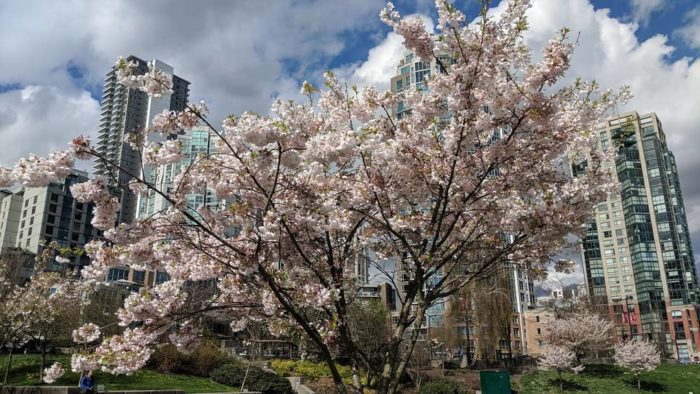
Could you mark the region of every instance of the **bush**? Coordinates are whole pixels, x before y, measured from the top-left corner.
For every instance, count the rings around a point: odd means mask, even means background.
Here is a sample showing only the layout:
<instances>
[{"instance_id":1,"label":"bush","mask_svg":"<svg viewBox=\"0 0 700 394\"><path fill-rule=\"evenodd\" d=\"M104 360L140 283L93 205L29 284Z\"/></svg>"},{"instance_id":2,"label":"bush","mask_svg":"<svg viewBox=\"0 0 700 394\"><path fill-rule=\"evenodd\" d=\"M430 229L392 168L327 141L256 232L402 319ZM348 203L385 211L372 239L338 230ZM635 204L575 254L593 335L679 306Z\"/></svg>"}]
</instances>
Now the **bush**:
<instances>
[{"instance_id":1,"label":"bush","mask_svg":"<svg viewBox=\"0 0 700 394\"><path fill-rule=\"evenodd\" d=\"M151 359L150 366L160 372L169 373L177 373L197 376L208 377L216 366L224 364L232 360L231 358L224 354L215 346L210 343L202 343L194 349L192 353L186 354L179 352L174 345L169 344L156 349Z\"/></svg>"},{"instance_id":2,"label":"bush","mask_svg":"<svg viewBox=\"0 0 700 394\"><path fill-rule=\"evenodd\" d=\"M264 394L293 394L291 385L288 380L274 373L267 372L253 365L247 365L237 362L226 364L213 370L211 374L211 379L216 382L236 388L239 388L245 379L245 388L254 391L260 391ZM246 371L249 367L248 373L246 378Z\"/></svg>"},{"instance_id":3,"label":"bush","mask_svg":"<svg viewBox=\"0 0 700 394\"><path fill-rule=\"evenodd\" d=\"M463 394L464 392L457 383L444 379L437 379L429 382L421 386L419 394Z\"/></svg>"},{"instance_id":4,"label":"bush","mask_svg":"<svg viewBox=\"0 0 700 394\"><path fill-rule=\"evenodd\" d=\"M325 362L316 363L306 360L301 360L297 361L293 360L273 360L271 363L271 368L278 374L284 376L300 376L305 378L314 380L324 377L330 377L331 375L330 370ZM346 379L350 379L352 375L351 368L339 364L335 364L342 378Z\"/></svg>"}]
</instances>

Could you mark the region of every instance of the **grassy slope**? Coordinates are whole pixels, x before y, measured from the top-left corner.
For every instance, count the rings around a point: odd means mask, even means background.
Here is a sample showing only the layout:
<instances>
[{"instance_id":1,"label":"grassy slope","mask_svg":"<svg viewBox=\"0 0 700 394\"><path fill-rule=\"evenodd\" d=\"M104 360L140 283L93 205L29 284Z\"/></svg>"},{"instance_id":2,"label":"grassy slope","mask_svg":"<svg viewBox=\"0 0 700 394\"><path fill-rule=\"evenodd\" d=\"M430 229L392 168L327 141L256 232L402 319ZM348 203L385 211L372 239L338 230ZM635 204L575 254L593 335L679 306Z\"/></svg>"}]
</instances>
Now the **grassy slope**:
<instances>
[{"instance_id":1,"label":"grassy slope","mask_svg":"<svg viewBox=\"0 0 700 394\"><path fill-rule=\"evenodd\" d=\"M609 393L624 394L641 393L637 388L637 383L634 377L615 365L587 365L585 371L579 375L568 373L562 375L566 382L564 386L564 393ZM642 393L680 393L685 394L691 392L700 393L700 365L684 365L662 364L654 371L642 375ZM556 373L543 371L521 376L520 383L523 389L522 393L559 393L559 384L553 381L556 377Z\"/></svg>"},{"instance_id":2,"label":"grassy slope","mask_svg":"<svg viewBox=\"0 0 700 394\"><path fill-rule=\"evenodd\" d=\"M165 374L150 370L143 370L128 376L121 375L117 376L96 371L95 376L97 385L104 385L106 390L132 390L143 389L147 390L168 389L180 389L188 393L209 393L238 391L227 386L216 383L207 378L183 375ZM12 368L8 381L8 385L37 385L39 372L40 356L36 355L14 355ZM77 386L79 378L78 374L70 372L70 357L63 355L48 355L46 368L56 361L61 362L67 373L52 385L61 386ZM8 356L0 356L0 377L3 377Z\"/></svg>"}]
</instances>

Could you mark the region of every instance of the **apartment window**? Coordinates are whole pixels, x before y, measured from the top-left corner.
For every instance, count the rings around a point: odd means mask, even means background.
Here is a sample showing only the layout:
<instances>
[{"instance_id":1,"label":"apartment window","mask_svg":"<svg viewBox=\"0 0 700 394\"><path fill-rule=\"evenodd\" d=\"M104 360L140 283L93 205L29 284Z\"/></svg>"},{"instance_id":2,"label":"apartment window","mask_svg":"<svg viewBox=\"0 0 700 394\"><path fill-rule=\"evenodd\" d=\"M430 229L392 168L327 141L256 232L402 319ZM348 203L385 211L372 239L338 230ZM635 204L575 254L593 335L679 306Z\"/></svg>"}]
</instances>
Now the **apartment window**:
<instances>
[{"instance_id":1,"label":"apartment window","mask_svg":"<svg viewBox=\"0 0 700 394\"><path fill-rule=\"evenodd\" d=\"M611 256L615 255L614 249L610 248L611 249L605 249L605 252L604 252L606 256Z\"/></svg>"},{"instance_id":2,"label":"apartment window","mask_svg":"<svg viewBox=\"0 0 700 394\"><path fill-rule=\"evenodd\" d=\"M537 328L537 329L536 332L537 330L537 335L541 335L541 328Z\"/></svg>"},{"instance_id":3,"label":"apartment window","mask_svg":"<svg viewBox=\"0 0 700 394\"><path fill-rule=\"evenodd\" d=\"M29 200L25 200L24 202L24 206L25 208L28 207Z\"/></svg>"},{"instance_id":4,"label":"apartment window","mask_svg":"<svg viewBox=\"0 0 700 394\"><path fill-rule=\"evenodd\" d=\"M53 226L46 226L46 233L49 234L53 234L54 228Z\"/></svg>"},{"instance_id":5,"label":"apartment window","mask_svg":"<svg viewBox=\"0 0 700 394\"><path fill-rule=\"evenodd\" d=\"M33 206L32 209L32 215L36 213L36 206Z\"/></svg>"},{"instance_id":6,"label":"apartment window","mask_svg":"<svg viewBox=\"0 0 700 394\"><path fill-rule=\"evenodd\" d=\"M30 226L34 224L34 217L31 217L30 220Z\"/></svg>"},{"instance_id":7,"label":"apartment window","mask_svg":"<svg viewBox=\"0 0 700 394\"><path fill-rule=\"evenodd\" d=\"M56 194L54 194L52 193L50 197L50 201L54 202L58 202L58 197L60 197Z\"/></svg>"},{"instance_id":8,"label":"apartment window","mask_svg":"<svg viewBox=\"0 0 700 394\"><path fill-rule=\"evenodd\" d=\"M36 204L38 200L38 196L34 196L33 200L33 204Z\"/></svg>"},{"instance_id":9,"label":"apartment window","mask_svg":"<svg viewBox=\"0 0 700 394\"><path fill-rule=\"evenodd\" d=\"M116 268L111 268L108 274L108 281L113 281L125 279L128 277L128 270L124 269Z\"/></svg>"},{"instance_id":10,"label":"apartment window","mask_svg":"<svg viewBox=\"0 0 700 394\"><path fill-rule=\"evenodd\" d=\"M145 275L146 275L145 271L135 271L133 277L134 278L133 281L139 283L143 283L145 279Z\"/></svg>"},{"instance_id":11,"label":"apartment window","mask_svg":"<svg viewBox=\"0 0 700 394\"><path fill-rule=\"evenodd\" d=\"M617 237L621 237L623 234L623 230L621 229L617 229L615 230L615 234Z\"/></svg>"},{"instance_id":12,"label":"apartment window","mask_svg":"<svg viewBox=\"0 0 700 394\"><path fill-rule=\"evenodd\" d=\"M610 238L612 236L612 232L610 231L604 231L604 238Z\"/></svg>"},{"instance_id":13,"label":"apartment window","mask_svg":"<svg viewBox=\"0 0 700 394\"><path fill-rule=\"evenodd\" d=\"M538 316L536 316L536 322L540 322L540 317Z\"/></svg>"}]
</instances>

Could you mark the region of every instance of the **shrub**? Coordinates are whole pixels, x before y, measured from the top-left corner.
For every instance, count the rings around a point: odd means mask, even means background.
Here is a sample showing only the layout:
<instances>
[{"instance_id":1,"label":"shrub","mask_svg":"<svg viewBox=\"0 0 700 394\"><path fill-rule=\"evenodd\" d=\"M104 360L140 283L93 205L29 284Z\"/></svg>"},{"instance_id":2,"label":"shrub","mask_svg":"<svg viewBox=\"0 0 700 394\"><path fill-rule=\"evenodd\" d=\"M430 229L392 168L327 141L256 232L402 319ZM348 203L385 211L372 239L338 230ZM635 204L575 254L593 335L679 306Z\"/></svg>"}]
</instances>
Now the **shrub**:
<instances>
[{"instance_id":1,"label":"shrub","mask_svg":"<svg viewBox=\"0 0 700 394\"><path fill-rule=\"evenodd\" d=\"M421 386L419 394L463 394L464 392L457 383L444 379L437 379L429 382Z\"/></svg>"},{"instance_id":2,"label":"shrub","mask_svg":"<svg viewBox=\"0 0 700 394\"><path fill-rule=\"evenodd\" d=\"M278 374L284 376L294 376L293 372L297 362L293 360L275 359L271 361L271 368Z\"/></svg>"},{"instance_id":3,"label":"shrub","mask_svg":"<svg viewBox=\"0 0 700 394\"><path fill-rule=\"evenodd\" d=\"M241 363L236 362L223 365L213 370L211 374L211 379L216 382L236 388L240 387L245 378L245 387L250 390L255 391L260 391L264 394L293 394L291 385L288 380L274 373L268 372L252 365L249 366ZM246 368L249 368L247 378L246 376Z\"/></svg>"},{"instance_id":4,"label":"shrub","mask_svg":"<svg viewBox=\"0 0 700 394\"><path fill-rule=\"evenodd\" d=\"M230 357L221 352L218 348L210 343L202 343L194 349L192 353L186 354L179 352L174 345L169 344L156 349L149 364L153 368L161 372L168 373L176 373L207 377L209 377L215 367L231 361Z\"/></svg>"}]
</instances>

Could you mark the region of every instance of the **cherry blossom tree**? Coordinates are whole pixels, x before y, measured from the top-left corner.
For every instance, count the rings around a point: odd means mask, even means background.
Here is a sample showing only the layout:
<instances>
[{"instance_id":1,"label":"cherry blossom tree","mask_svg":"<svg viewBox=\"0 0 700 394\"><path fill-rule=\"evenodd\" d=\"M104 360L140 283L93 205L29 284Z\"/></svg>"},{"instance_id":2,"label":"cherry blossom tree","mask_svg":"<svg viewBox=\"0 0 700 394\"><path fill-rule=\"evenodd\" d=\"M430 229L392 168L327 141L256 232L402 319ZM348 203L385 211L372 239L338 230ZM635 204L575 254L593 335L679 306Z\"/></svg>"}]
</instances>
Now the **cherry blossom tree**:
<instances>
[{"instance_id":1,"label":"cherry blossom tree","mask_svg":"<svg viewBox=\"0 0 700 394\"><path fill-rule=\"evenodd\" d=\"M58 274L45 271L48 261L54 258L56 251L56 245L49 245L35 258L35 262L29 277L18 276L12 272L9 261L0 260L0 319L0 349L9 349L9 355L3 382L6 383L12 364L12 354L13 350L22 346L31 340L43 337L47 329L53 322L61 308L65 308L71 300L75 300L75 294L70 288L65 286ZM44 355L42 352L42 361L41 370L43 371Z\"/></svg>"},{"instance_id":2,"label":"cherry blossom tree","mask_svg":"<svg viewBox=\"0 0 700 394\"><path fill-rule=\"evenodd\" d=\"M538 367L542 369L556 371L558 375L558 381L560 385L560 390L563 391L563 381L561 375L563 371L571 370L578 373L584 370L583 365L574 366L576 361L576 354L572 351L562 346L550 345L545 345L542 349L542 354L538 361Z\"/></svg>"},{"instance_id":3,"label":"cherry blossom tree","mask_svg":"<svg viewBox=\"0 0 700 394\"><path fill-rule=\"evenodd\" d=\"M612 337L612 326L610 322L593 312L586 310L579 310L567 317L550 320L547 324L548 338L549 343L566 348L574 352L578 360L587 353L594 353L598 358L598 352L610 344Z\"/></svg>"},{"instance_id":4,"label":"cherry blossom tree","mask_svg":"<svg viewBox=\"0 0 700 394\"><path fill-rule=\"evenodd\" d=\"M568 86L561 81L575 49L565 29L544 47L541 59L534 63L523 38L529 1L513 0L497 19L485 12L472 24L447 1L438 0L438 36L430 35L419 18L401 18L390 2L380 17L404 37L406 47L426 62L436 61L441 71L427 79L425 89L382 93L371 87L350 89L327 72L322 91L305 82L302 89L309 102L276 101L267 117L249 112L227 118L220 129L209 122L205 105L189 105L184 112L164 112L156 116L150 128L126 136L147 165L172 163L182 156L176 143L151 144L148 133L168 134L203 123L218 137L216 153L196 157L164 191L102 157L86 136L74 139L69 150L22 160L12 169L0 169L0 184L41 185L66 175L75 160L94 158L134 179L127 186L136 193L156 193L171 205L152 217L115 225L119 205L103 179L96 178L70 189L78 201L95 203L93 226L106 231L103 238L84 247L92 263L81 272L86 286L97 284L111 267L127 265L137 270L166 270L171 280L128 297L117 316L125 331L105 339L93 352L73 359L73 369L100 368L111 373L130 373L145 365L157 340L170 340L184 348L198 337L200 317L206 314L228 319L238 331L251 321L263 322L274 336L299 328L319 351L340 390L364 391L360 379L345 387L334 359L341 348L356 372L373 364L350 327L348 315L357 291L353 268L359 258L369 258L379 271L390 260L403 275L400 307L376 374L378 393L397 392L400 377L405 371L428 308L476 279L491 277L507 260L535 277L544 275L567 234L580 234L594 206L617 188L603 162L615 156L612 149L600 151L592 127L614 105L628 96L627 91L602 91L596 83L579 80ZM171 89L169 77L156 69L141 75L128 61L118 61L121 83L157 96ZM213 279L218 290L193 306L188 300L188 283ZM209 192L225 203L225 209L187 207L188 194ZM400 120L390 112L401 101L411 110ZM575 178L567 170L569 161L586 168Z\"/></svg>"},{"instance_id":5,"label":"cherry blossom tree","mask_svg":"<svg viewBox=\"0 0 700 394\"><path fill-rule=\"evenodd\" d=\"M657 348L653 343L643 340L632 339L628 341L618 343L615 347L614 359L616 364L621 366L631 371L637 381L637 387L641 390L641 384L640 375L645 372L651 371L655 369L661 361L661 355Z\"/></svg>"}]
</instances>

